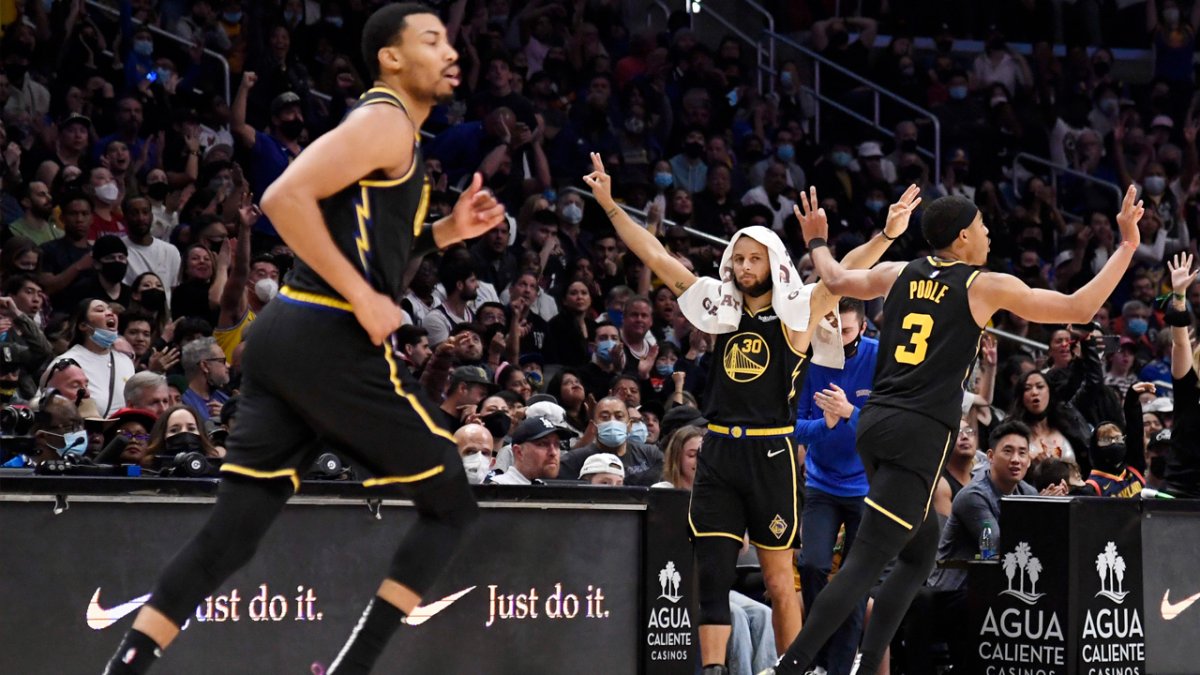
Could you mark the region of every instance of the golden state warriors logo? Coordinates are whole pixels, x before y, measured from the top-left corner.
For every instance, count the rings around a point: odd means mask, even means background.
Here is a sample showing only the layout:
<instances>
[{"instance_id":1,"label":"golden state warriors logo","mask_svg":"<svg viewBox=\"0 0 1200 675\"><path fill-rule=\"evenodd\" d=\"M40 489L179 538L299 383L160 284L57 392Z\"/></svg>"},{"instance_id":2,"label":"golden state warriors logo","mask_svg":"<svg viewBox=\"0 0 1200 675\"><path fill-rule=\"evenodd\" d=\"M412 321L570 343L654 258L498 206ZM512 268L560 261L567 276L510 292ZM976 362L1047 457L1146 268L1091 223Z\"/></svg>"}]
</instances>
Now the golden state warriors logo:
<instances>
[{"instance_id":1,"label":"golden state warriors logo","mask_svg":"<svg viewBox=\"0 0 1200 675\"><path fill-rule=\"evenodd\" d=\"M740 383L751 382L763 374L769 365L770 359L769 347L761 336L755 333L746 332L736 335L728 341L723 358L724 367L727 375L732 381Z\"/></svg>"}]
</instances>

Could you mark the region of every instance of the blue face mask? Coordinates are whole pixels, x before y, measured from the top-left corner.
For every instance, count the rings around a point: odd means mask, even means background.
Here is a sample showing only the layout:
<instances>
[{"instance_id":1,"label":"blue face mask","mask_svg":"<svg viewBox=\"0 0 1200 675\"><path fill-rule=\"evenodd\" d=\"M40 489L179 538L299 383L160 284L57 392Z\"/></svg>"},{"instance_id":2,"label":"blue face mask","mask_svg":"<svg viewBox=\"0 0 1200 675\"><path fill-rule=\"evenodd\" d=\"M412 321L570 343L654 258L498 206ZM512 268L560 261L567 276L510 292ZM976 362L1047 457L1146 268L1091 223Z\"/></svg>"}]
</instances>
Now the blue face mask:
<instances>
[{"instance_id":1,"label":"blue face mask","mask_svg":"<svg viewBox=\"0 0 1200 675\"><path fill-rule=\"evenodd\" d=\"M81 456L87 451L88 439L86 431L81 430L79 431L74 431L63 434L63 445L56 449L60 456L72 455Z\"/></svg>"},{"instance_id":2,"label":"blue face mask","mask_svg":"<svg viewBox=\"0 0 1200 675\"><path fill-rule=\"evenodd\" d=\"M95 328L91 338L93 342L103 349L107 349L111 348L120 335L115 331L99 328Z\"/></svg>"},{"instance_id":3,"label":"blue face mask","mask_svg":"<svg viewBox=\"0 0 1200 675\"><path fill-rule=\"evenodd\" d=\"M162 83L166 83L170 78L171 72L169 69L160 67L155 69L158 77L158 81Z\"/></svg>"},{"instance_id":4,"label":"blue face mask","mask_svg":"<svg viewBox=\"0 0 1200 675\"><path fill-rule=\"evenodd\" d=\"M295 22L298 17L297 13L291 10L285 10L283 15L286 22L290 24Z\"/></svg>"},{"instance_id":5,"label":"blue face mask","mask_svg":"<svg viewBox=\"0 0 1200 675\"><path fill-rule=\"evenodd\" d=\"M673 183L673 174L669 172L657 172L654 176L654 182L656 186L661 189L669 188Z\"/></svg>"},{"instance_id":6,"label":"blue face mask","mask_svg":"<svg viewBox=\"0 0 1200 675\"><path fill-rule=\"evenodd\" d=\"M344 23L343 17L339 16L330 16L325 19L327 23L337 28L341 28Z\"/></svg>"},{"instance_id":7,"label":"blue face mask","mask_svg":"<svg viewBox=\"0 0 1200 675\"><path fill-rule=\"evenodd\" d=\"M837 151L831 154L831 159L834 165L839 168L845 168L851 163L852 157L849 153L842 151Z\"/></svg>"},{"instance_id":8,"label":"blue face mask","mask_svg":"<svg viewBox=\"0 0 1200 675\"><path fill-rule=\"evenodd\" d=\"M783 71L780 75L780 83L785 87L790 87L793 82L793 74L789 71Z\"/></svg>"},{"instance_id":9,"label":"blue face mask","mask_svg":"<svg viewBox=\"0 0 1200 675\"><path fill-rule=\"evenodd\" d=\"M142 56L150 56L153 52L153 42L148 40L135 40L133 44L133 51Z\"/></svg>"},{"instance_id":10,"label":"blue face mask","mask_svg":"<svg viewBox=\"0 0 1200 675\"><path fill-rule=\"evenodd\" d=\"M878 214L886 206L886 202L884 200L872 199L865 200L865 206L871 213Z\"/></svg>"},{"instance_id":11,"label":"blue face mask","mask_svg":"<svg viewBox=\"0 0 1200 675\"><path fill-rule=\"evenodd\" d=\"M956 100L965 100L968 95L968 88L965 86L955 86L949 88L948 92L951 99Z\"/></svg>"},{"instance_id":12,"label":"blue face mask","mask_svg":"<svg viewBox=\"0 0 1200 675\"><path fill-rule=\"evenodd\" d=\"M637 421L632 424L628 436L629 439L639 443L646 443L648 436L648 429L645 423L641 421Z\"/></svg>"},{"instance_id":13,"label":"blue face mask","mask_svg":"<svg viewBox=\"0 0 1200 675\"><path fill-rule=\"evenodd\" d=\"M618 344L615 340L601 340L596 343L595 353L600 360L606 363L611 363L613 359L612 349Z\"/></svg>"},{"instance_id":14,"label":"blue face mask","mask_svg":"<svg viewBox=\"0 0 1200 675\"><path fill-rule=\"evenodd\" d=\"M660 364L656 364L656 370L658 374L664 377L669 377L673 374L674 370L674 365L667 363Z\"/></svg>"},{"instance_id":15,"label":"blue face mask","mask_svg":"<svg viewBox=\"0 0 1200 675\"><path fill-rule=\"evenodd\" d=\"M1129 334L1135 337L1140 337L1146 334L1148 330L1148 324L1147 320L1140 318L1135 318L1127 321L1127 326Z\"/></svg>"},{"instance_id":16,"label":"blue face mask","mask_svg":"<svg viewBox=\"0 0 1200 675\"><path fill-rule=\"evenodd\" d=\"M222 16L224 20L228 23L235 24L240 22L242 18L242 11L237 11L235 12L224 12Z\"/></svg>"},{"instance_id":17,"label":"blue face mask","mask_svg":"<svg viewBox=\"0 0 1200 675\"><path fill-rule=\"evenodd\" d=\"M608 448L614 448L623 445L626 441L629 434L628 427L626 422L615 420L600 423L597 427L597 437L601 445Z\"/></svg>"},{"instance_id":18,"label":"blue face mask","mask_svg":"<svg viewBox=\"0 0 1200 675\"><path fill-rule=\"evenodd\" d=\"M791 162L795 155L794 145L790 144L782 144L776 148L776 155L780 161L787 162Z\"/></svg>"}]
</instances>

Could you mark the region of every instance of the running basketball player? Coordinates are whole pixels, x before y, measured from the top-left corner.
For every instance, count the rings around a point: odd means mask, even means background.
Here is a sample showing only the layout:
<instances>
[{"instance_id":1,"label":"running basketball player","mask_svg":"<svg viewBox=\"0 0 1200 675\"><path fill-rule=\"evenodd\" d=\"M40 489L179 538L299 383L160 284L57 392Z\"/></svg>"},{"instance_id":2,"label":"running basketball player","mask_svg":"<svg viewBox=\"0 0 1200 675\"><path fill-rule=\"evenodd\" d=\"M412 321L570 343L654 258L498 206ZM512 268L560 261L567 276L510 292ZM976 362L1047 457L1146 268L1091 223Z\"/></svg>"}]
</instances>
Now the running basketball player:
<instances>
[{"instance_id":1,"label":"running basketball player","mask_svg":"<svg viewBox=\"0 0 1200 675\"><path fill-rule=\"evenodd\" d=\"M765 228L746 228L735 235L721 276L730 276L741 295L741 315L735 330L717 334L712 369L704 396L705 416L711 422L700 454L689 513L700 577L700 635L703 675L723 675L730 632L729 591L736 577L736 560L746 532L756 548L772 603L772 620L778 650L784 649L799 631L802 616L794 585L792 554L800 513L795 452L791 442L796 414L795 395L799 391L816 327L821 318L837 309L837 299L819 285L810 296L808 329L800 333L785 326L772 301L780 293L770 259L772 246L787 255L778 236ZM594 172L584 178L627 246L686 303L687 293L699 281L653 235L630 219L615 203L611 194L611 182L597 154L592 154ZM905 232L910 215L920 200L914 185L890 209L884 232L846 256L844 264L866 268L875 263L891 241ZM834 350L843 354L840 335L834 337Z\"/></svg>"},{"instance_id":2,"label":"running basketball player","mask_svg":"<svg viewBox=\"0 0 1200 675\"><path fill-rule=\"evenodd\" d=\"M831 292L865 300L886 295L873 393L860 414L856 446L870 482L866 511L855 543L840 571L818 596L799 636L768 674L797 675L805 673L819 649L876 582L887 563L898 557L897 564L877 593L873 613L862 640L860 675L876 675L884 652L919 587L933 569L939 534L936 518L928 518L930 500L948 448L957 433L964 382L975 357L983 328L997 310L1004 309L1036 323L1087 323L1111 293L1126 270L1140 240L1137 224L1144 209L1131 185L1117 218L1123 242L1101 271L1083 287L1071 295L1030 288L1014 276L982 271L989 249L988 229L972 201L956 196L939 198L927 207L922 216L922 231L934 255L907 263L883 263L869 270L848 270L834 260L826 245L827 221L814 190L795 208L817 272Z\"/></svg>"},{"instance_id":3,"label":"running basketball player","mask_svg":"<svg viewBox=\"0 0 1200 675\"><path fill-rule=\"evenodd\" d=\"M436 103L449 99L460 80L456 54L437 15L425 6L405 2L380 8L365 23L362 44L375 83L340 125L314 142L264 194L261 205L299 260L289 281L256 321L247 340L239 421L230 437L217 500L208 522L168 566L104 672L145 673L202 600L249 560L262 536L300 485L299 474L312 464L319 441L342 449L375 474L366 486L407 485L420 516L398 547L387 576L330 670L330 674L368 673L389 638L446 566L477 511L453 437L433 422L434 406L426 399L389 340L403 320L398 301L405 293L404 273L411 261L426 253L482 234L502 222L504 208L482 189L478 173L449 216L423 228L430 190L418 144L420 127Z\"/></svg>"}]
</instances>

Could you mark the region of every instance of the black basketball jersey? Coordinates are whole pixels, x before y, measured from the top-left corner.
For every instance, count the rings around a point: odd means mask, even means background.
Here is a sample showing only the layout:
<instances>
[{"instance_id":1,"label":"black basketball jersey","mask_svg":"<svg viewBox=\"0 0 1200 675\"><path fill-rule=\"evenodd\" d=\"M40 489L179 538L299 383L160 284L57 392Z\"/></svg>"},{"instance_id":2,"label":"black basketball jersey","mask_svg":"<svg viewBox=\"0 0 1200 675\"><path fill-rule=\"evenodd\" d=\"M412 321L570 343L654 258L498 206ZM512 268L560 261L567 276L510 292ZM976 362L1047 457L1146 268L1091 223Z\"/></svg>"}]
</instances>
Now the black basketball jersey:
<instances>
[{"instance_id":1,"label":"black basketball jersey","mask_svg":"<svg viewBox=\"0 0 1200 675\"><path fill-rule=\"evenodd\" d=\"M380 143L414 143L413 165L402 178L392 179L379 173L367 176L320 202L322 214L336 246L361 272L374 289L390 296L399 302L406 292L408 271L414 241L424 225L430 192L420 151L418 134L414 139L398 136L380 139ZM335 297L339 296L329 284L301 260L297 259L294 269L287 284L295 290ZM375 87L362 95L354 108L382 104L404 108L395 92L385 87Z\"/></svg>"},{"instance_id":2,"label":"black basketball jersey","mask_svg":"<svg viewBox=\"0 0 1200 675\"><path fill-rule=\"evenodd\" d=\"M980 272L979 268L957 261L943 261L928 257L906 264L885 300L874 388L867 405L883 405L912 410L934 418L956 430L961 416L964 383L977 353L982 330L976 323L970 309L967 290Z\"/></svg>"},{"instance_id":3,"label":"black basketball jersey","mask_svg":"<svg viewBox=\"0 0 1200 675\"><path fill-rule=\"evenodd\" d=\"M759 428L794 425L796 414L795 400L808 358L792 349L783 325L771 306L755 313L744 308L738 330L716 336L711 368L704 392L705 416L713 424Z\"/></svg>"}]
</instances>

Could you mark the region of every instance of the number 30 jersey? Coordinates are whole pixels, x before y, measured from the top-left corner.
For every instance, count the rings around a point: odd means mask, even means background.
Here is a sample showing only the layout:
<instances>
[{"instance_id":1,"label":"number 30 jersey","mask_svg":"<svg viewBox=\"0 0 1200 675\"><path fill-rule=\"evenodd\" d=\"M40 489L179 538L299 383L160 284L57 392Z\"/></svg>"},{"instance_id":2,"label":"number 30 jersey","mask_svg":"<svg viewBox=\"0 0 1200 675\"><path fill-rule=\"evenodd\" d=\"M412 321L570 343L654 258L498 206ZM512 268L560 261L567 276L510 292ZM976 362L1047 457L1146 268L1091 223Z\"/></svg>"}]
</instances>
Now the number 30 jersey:
<instances>
[{"instance_id":1,"label":"number 30 jersey","mask_svg":"<svg viewBox=\"0 0 1200 675\"><path fill-rule=\"evenodd\" d=\"M789 426L795 423L797 406L794 399L799 392L808 358L792 348L783 325L771 306L756 313L744 308L738 328L734 331L717 335L711 357L711 367L704 392L705 418L718 425L769 428Z\"/></svg>"},{"instance_id":2,"label":"number 30 jersey","mask_svg":"<svg viewBox=\"0 0 1200 675\"><path fill-rule=\"evenodd\" d=\"M868 403L906 409L930 416L953 429L959 428L964 384L977 353L982 330L975 322L968 300L968 289L980 273L979 268L957 261L945 261L927 257L909 263L903 268L885 301L874 387Z\"/></svg>"}]
</instances>

